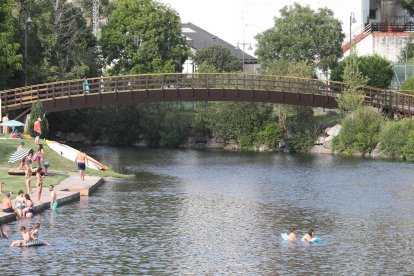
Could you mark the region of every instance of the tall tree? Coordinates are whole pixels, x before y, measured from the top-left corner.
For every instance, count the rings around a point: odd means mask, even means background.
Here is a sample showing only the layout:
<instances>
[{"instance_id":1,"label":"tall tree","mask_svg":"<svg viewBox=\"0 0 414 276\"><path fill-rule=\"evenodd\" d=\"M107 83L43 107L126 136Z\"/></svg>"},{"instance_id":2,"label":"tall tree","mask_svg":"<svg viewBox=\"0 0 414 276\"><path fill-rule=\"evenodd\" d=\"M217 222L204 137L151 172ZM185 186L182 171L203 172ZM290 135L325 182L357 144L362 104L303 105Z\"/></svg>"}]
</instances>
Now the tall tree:
<instances>
[{"instance_id":1,"label":"tall tree","mask_svg":"<svg viewBox=\"0 0 414 276\"><path fill-rule=\"evenodd\" d=\"M194 62L198 67L199 71L203 71L203 67L213 67L216 71L221 72L236 72L242 70L242 64L237 56L233 56L230 51L230 50L222 46L218 45L213 45L196 51L194 58Z\"/></svg>"},{"instance_id":2,"label":"tall tree","mask_svg":"<svg viewBox=\"0 0 414 276\"><path fill-rule=\"evenodd\" d=\"M403 8L407 10L411 16L414 16L414 0L401 0L401 5L402 3Z\"/></svg>"},{"instance_id":3,"label":"tall tree","mask_svg":"<svg viewBox=\"0 0 414 276\"><path fill-rule=\"evenodd\" d=\"M33 22L30 27L29 32L29 82L32 84L36 83L86 77L97 76L101 68L98 52L96 39L93 35L90 27L88 27L81 10L71 2L64 0L46 0L33 3L27 8L30 12Z\"/></svg>"},{"instance_id":4,"label":"tall tree","mask_svg":"<svg viewBox=\"0 0 414 276\"><path fill-rule=\"evenodd\" d=\"M364 77L359 69L359 62L357 54L354 48L352 48L350 56L345 63L344 71L343 75L343 79L346 84L345 89L342 95L338 99L338 106L344 116L345 115L361 108L363 104L364 100L364 95L360 89L367 84L367 79Z\"/></svg>"},{"instance_id":5,"label":"tall tree","mask_svg":"<svg viewBox=\"0 0 414 276\"><path fill-rule=\"evenodd\" d=\"M106 64L112 66L111 72L115 74L137 73L160 72L181 72L183 64L189 55L189 51L184 38L181 34L181 23L177 12L171 9L165 5L151 0L118 0L106 26L102 28L100 43Z\"/></svg>"},{"instance_id":6,"label":"tall tree","mask_svg":"<svg viewBox=\"0 0 414 276\"><path fill-rule=\"evenodd\" d=\"M394 70L391 62L384 58L376 54L371 56L351 56L353 55L347 57L332 69L331 76L331 80L336 81L344 81L343 75L345 67L350 58L356 58L358 61L358 68L362 75L367 81L367 85L373 87L387 89L390 85L394 74Z\"/></svg>"},{"instance_id":7,"label":"tall tree","mask_svg":"<svg viewBox=\"0 0 414 276\"><path fill-rule=\"evenodd\" d=\"M341 46L344 36L342 30L340 21L334 18L332 10L326 8L320 9L316 12L295 2L294 6L286 6L280 10L280 18L275 18L275 22L273 27L260 34L256 37L258 41L258 47L256 52L261 62L284 59L295 62L306 61L313 65L325 70L335 64L342 55L342 50Z\"/></svg>"},{"instance_id":8,"label":"tall tree","mask_svg":"<svg viewBox=\"0 0 414 276\"><path fill-rule=\"evenodd\" d=\"M22 64L23 58L20 52L20 46L18 36L18 23L17 19L13 17L12 12L15 5L15 1L11 0L2 0L0 3L0 88L6 88L10 79L16 71L22 69Z\"/></svg>"}]
</instances>

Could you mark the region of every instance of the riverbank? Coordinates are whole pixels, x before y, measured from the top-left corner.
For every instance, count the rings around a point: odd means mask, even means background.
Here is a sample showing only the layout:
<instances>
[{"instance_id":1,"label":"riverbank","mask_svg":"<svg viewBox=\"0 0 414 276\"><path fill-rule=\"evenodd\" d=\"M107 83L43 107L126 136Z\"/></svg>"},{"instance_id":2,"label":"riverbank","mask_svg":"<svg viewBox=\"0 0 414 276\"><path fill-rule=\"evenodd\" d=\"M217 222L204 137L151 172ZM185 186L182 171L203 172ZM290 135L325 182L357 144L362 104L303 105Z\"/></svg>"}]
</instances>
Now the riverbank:
<instances>
[{"instance_id":1,"label":"riverbank","mask_svg":"<svg viewBox=\"0 0 414 276\"><path fill-rule=\"evenodd\" d=\"M79 175L74 173L70 173L69 176L60 183L54 187L55 192L56 190L58 206L61 206L75 201L79 201L81 196L89 196L104 182L104 178L95 176L86 176L84 181L79 181ZM44 211L50 208L50 194L49 190L45 187L42 191L41 196L41 203L39 204L35 202L36 194L36 190L32 188L33 192L30 196L32 200L35 203L34 208L33 207L35 215ZM8 223L16 220L17 218L14 213L8 213L0 212L0 224ZM14 207L14 198L12 201Z\"/></svg>"},{"instance_id":2,"label":"riverbank","mask_svg":"<svg viewBox=\"0 0 414 276\"><path fill-rule=\"evenodd\" d=\"M14 163L8 163L8 160L11 154L16 151L21 142L24 142L26 148L31 148L36 151L38 146L34 142L34 138L24 139L8 139L0 136L0 148L0 181L5 184L2 188L2 192L12 192L13 196L17 195L17 191L21 190L26 191L25 180L23 176L8 175L8 170L16 168L19 166L18 162ZM72 173L78 173L78 170L74 162L63 157L56 153L43 143L44 147L45 159L50 165L48 171L50 175L44 178L44 189L51 185L58 185ZM87 168L86 173L87 176L105 177L124 178L130 178L131 176L120 174L110 170L102 171L94 170ZM35 188L36 181L34 175L32 178L32 188ZM0 201L3 196L0 192ZM37 166L36 161L33 167Z\"/></svg>"}]
</instances>

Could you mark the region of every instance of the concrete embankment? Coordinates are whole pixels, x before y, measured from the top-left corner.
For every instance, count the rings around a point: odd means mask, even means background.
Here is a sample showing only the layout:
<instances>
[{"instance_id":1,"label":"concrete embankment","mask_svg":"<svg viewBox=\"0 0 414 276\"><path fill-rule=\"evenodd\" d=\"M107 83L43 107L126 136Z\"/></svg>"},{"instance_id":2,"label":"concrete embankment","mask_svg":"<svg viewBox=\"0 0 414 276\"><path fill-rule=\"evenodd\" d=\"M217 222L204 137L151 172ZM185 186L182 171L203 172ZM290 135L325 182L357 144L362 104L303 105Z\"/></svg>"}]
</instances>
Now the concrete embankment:
<instances>
[{"instance_id":1,"label":"concrete embankment","mask_svg":"<svg viewBox=\"0 0 414 276\"><path fill-rule=\"evenodd\" d=\"M88 196L92 194L103 182L103 178L99 177L91 176L86 176L84 181L81 181L78 174L70 173L68 178L64 180L59 184L55 186L55 189L57 196L58 205L61 206L75 201L79 201L81 196ZM43 187L41 195L41 204L36 203L36 187L32 187L31 199L35 203L34 210L36 214L50 208L50 193L48 187ZM16 220L16 215L13 213L8 213L0 212L0 224L8 223ZM14 199L12 202L14 207Z\"/></svg>"}]
</instances>

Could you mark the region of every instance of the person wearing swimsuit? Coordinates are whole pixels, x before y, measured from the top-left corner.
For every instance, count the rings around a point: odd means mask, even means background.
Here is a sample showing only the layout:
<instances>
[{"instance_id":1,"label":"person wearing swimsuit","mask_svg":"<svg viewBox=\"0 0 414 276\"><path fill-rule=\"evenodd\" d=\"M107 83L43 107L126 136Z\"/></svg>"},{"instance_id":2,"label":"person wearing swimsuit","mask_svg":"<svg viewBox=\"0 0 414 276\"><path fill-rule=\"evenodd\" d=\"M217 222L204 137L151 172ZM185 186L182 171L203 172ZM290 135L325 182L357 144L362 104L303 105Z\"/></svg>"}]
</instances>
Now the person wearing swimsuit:
<instances>
[{"instance_id":1,"label":"person wearing swimsuit","mask_svg":"<svg viewBox=\"0 0 414 276\"><path fill-rule=\"evenodd\" d=\"M34 212L33 208L34 204L29 195L27 193L25 196L25 202L26 206L24 210L25 216L26 217L30 218L34 216Z\"/></svg>"},{"instance_id":2,"label":"person wearing swimsuit","mask_svg":"<svg viewBox=\"0 0 414 276\"><path fill-rule=\"evenodd\" d=\"M14 209L18 218L22 218L25 216L24 209L26 207L25 204L25 198L24 194L22 190L21 189L18 193L18 195L15 200L14 205Z\"/></svg>"},{"instance_id":3,"label":"person wearing swimsuit","mask_svg":"<svg viewBox=\"0 0 414 276\"><path fill-rule=\"evenodd\" d=\"M38 204L41 204L41 196L43 184L44 173L41 167L39 167L36 172L37 185L36 200Z\"/></svg>"}]
</instances>

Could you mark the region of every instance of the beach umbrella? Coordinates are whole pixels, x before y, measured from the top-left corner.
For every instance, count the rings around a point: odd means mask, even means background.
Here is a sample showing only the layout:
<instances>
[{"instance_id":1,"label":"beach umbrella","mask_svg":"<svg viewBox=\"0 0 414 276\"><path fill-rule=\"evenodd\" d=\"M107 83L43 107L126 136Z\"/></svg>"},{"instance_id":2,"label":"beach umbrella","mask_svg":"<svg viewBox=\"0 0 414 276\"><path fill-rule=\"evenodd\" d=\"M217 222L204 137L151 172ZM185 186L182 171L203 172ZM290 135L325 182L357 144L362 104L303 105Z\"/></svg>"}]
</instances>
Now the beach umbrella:
<instances>
[{"instance_id":1,"label":"beach umbrella","mask_svg":"<svg viewBox=\"0 0 414 276\"><path fill-rule=\"evenodd\" d=\"M30 150L29 148L24 148L20 150L13 153L10 157L8 162L11 163L15 163L13 162L19 161L28 155L28 154Z\"/></svg>"},{"instance_id":2,"label":"beach umbrella","mask_svg":"<svg viewBox=\"0 0 414 276\"><path fill-rule=\"evenodd\" d=\"M25 125L21 122L16 120L8 120L10 121L6 121L0 124L0 126L16 127L23 126Z\"/></svg>"}]
</instances>

